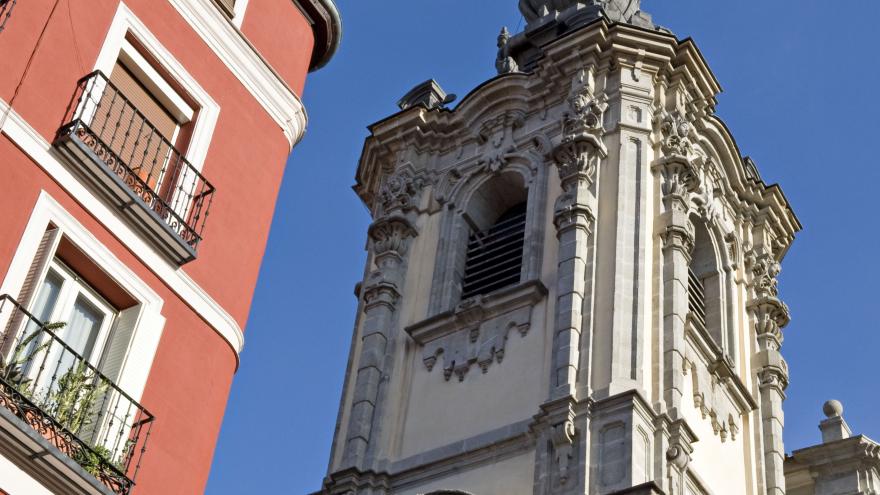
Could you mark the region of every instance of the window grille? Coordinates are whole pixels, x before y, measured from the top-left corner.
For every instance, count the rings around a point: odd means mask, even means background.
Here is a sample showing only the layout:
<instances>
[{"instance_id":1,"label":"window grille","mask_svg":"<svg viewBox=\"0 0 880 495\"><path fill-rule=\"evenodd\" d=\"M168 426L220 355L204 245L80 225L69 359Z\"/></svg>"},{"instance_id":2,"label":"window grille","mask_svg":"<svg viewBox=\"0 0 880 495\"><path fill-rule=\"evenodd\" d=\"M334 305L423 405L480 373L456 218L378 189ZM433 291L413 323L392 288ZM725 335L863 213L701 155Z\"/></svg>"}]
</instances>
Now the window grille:
<instances>
[{"instance_id":1,"label":"window grille","mask_svg":"<svg viewBox=\"0 0 880 495\"><path fill-rule=\"evenodd\" d=\"M689 266L688 271L688 307L689 311L694 318L705 327L706 323L706 302L705 289L702 280L697 277L693 270Z\"/></svg>"},{"instance_id":2,"label":"window grille","mask_svg":"<svg viewBox=\"0 0 880 495\"><path fill-rule=\"evenodd\" d=\"M463 285L462 299L488 293L518 283L520 279L523 256L525 233L526 203L511 208L498 219L495 224L486 230L472 233L468 242Z\"/></svg>"}]
</instances>

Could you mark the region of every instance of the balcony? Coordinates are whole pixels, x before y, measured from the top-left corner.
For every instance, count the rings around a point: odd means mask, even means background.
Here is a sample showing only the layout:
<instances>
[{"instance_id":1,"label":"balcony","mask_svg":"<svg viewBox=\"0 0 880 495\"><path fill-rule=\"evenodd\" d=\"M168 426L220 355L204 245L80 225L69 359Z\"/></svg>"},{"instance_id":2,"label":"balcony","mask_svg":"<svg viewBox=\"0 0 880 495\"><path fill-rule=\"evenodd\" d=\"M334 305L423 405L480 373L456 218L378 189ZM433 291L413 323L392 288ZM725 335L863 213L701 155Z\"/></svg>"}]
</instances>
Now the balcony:
<instances>
[{"instance_id":1,"label":"balcony","mask_svg":"<svg viewBox=\"0 0 880 495\"><path fill-rule=\"evenodd\" d=\"M207 180L103 73L97 71L80 80L61 128L53 144L59 152L67 158L81 176L118 208L145 237L174 262L181 265L195 259L215 190Z\"/></svg>"},{"instance_id":2,"label":"balcony","mask_svg":"<svg viewBox=\"0 0 880 495\"><path fill-rule=\"evenodd\" d=\"M61 483L75 483L77 493L90 493L127 495L131 490L144 453L154 419L151 414L57 336L64 323L41 323L7 294L0 297L0 396L0 432L3 438L2 447L6 456L12 451L28 462L41 465L37 471L47 476L57 473Z\"/></svg>"}]
</instances>

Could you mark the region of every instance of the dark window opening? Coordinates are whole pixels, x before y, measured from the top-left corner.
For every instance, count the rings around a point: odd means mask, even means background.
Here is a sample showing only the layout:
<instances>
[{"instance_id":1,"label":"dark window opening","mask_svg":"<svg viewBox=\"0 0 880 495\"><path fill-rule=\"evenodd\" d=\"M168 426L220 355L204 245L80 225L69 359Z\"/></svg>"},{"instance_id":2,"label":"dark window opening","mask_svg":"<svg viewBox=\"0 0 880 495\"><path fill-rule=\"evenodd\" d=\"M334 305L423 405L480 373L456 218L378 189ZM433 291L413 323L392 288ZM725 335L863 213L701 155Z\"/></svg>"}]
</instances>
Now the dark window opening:
<instances>
[{"instance_id":1,"label":"dark window opening","mask_svg":"<svg viewBox=\"0 0 880 495\"><path fill-rule=\"evenodd\" d=\"M462 299L466 299L477 295L486 294L520 282L525 238L526 203L523 202L509 209L497 219L494 225L483 231L473 232L469 238L464 275Z\"/></svg>"}]
</instances>

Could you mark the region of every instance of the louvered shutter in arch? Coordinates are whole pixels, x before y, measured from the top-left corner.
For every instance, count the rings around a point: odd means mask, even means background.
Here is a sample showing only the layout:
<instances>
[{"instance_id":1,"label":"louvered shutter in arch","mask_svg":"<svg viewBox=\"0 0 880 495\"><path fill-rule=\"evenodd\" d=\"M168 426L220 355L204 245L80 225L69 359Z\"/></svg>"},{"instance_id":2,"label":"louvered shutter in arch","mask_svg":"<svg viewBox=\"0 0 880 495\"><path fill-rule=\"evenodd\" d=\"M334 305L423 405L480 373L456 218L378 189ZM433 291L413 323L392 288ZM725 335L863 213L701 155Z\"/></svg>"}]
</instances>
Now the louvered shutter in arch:
<instances>
[{"instance_id":1,"label":"louvered shutter in arch","mask_svg":"<svg viewBox=\"0 0 880 495\"><path fill-rule=\"evenodd\" d=\"M142 305L137 305L119 312L105 348L99 368L104 375L115 383L118 383L125 363L125 359L128 354L134 333L140 319L142 311Z\"/></svg>"}]
</instances>

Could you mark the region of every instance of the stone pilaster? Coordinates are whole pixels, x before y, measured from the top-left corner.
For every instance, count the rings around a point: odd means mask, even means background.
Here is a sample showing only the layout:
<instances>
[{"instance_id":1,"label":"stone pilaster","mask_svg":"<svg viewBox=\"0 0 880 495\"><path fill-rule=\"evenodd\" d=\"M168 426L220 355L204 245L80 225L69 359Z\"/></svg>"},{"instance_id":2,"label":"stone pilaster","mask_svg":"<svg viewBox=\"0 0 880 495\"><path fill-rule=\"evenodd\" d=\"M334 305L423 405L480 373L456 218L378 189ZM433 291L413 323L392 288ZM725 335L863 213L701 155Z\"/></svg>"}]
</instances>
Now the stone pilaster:
<instances>
[{"instance_id":1,"label":"stone pilaster","mask_svg":"<svg viewBox=\"0 0 880 495\"><path fill-rule=\"evenodd\" d=\"M554 332L554 362L551 399L576 395L583 329L589 330L589 323L584 323L582 312L592 286L592 276L588 276L588 267L592 267L594 250L592 235L596 197L593 185L599 162L608 155L601 140L603 134L602 117L605 106L594 94L590 74L582 69L575 77L569 98L570 111L564 119L562 141L553 151L554 160L558 168L561 185L563 191L556 201L554 221L559 243Z\"/></svg>"},{"instance_id":2,"label":"stone pilaster","mask_svg":"<svg viewBox=\"0 0 880 495\"><path fill-rule=\"evenodd\" d=\"M780 352L782 341L782 329L790 322L790 314L787 306L778 299L777 278L781 267L768 251L750 254L748 263L752 273L752 287L753 297L748 306L755 324L758 352L753 362L757 374L760 398L760 409L763 437L764 479L766 493L772 495L785 495L784 463L785 453L783 438L784 419L783 403L788 382L788 367Z\"/></svg>"},{"instance_id":3,"label":"stone pilaster","mask_svg":"<svg viewBox=\"0 0 880 495\"><path fill-rule=\"evenodd\" d=\"M694 228L689 217L690 209L690 194L697 189L697 176L691 160L679 150L664 146L667 156L659 160L655 167L660 172L663 207L661 237L663 245L663 270L662 274L663 292L663 325L662 330L663 362L663 398L668 412L673 419L678 419L682 401L684 376L682 372L685 346L685 328L688 311L688 270L694 245ZM678 136L673 130L672 135L677 140ZM671 140L668 133L667 143Z\"/></svg>"},{"instance_id":4,"label":"stone pilaster","mask_svg":"<svg viewBox=\"0 0 880 495\"><path fill-rule=\"evenodd\" d=\"M594 211L596 207L595 178L599 164L608 154L601 140L603 134L602 117L606 105L594 95L592 76L582 69L575 75L568 101L570 110L564 115L562 141L553 149L553 159L558 169L562 191L555 203L554 222L559 243L554 326L553 353L550 400L544 407L543 434L549 441L548 455L539 455L536 470L536 493L584 493L588 463L585 437L589 429L586 423L576 426L574 411L578 396L578 387L589 390L589 362L583 363L582 354L589 356L590 322L584 322L584 305L591 297L595 247L593 237Z\"/></svg>"},{"instance_id":5,"label":"stone pilaster","mask_svg":"<svg viewBox=\"0 0 880 495\"><path fill-rule=\"evenodd\" d=\"M409 241L418 234L405 216L391 216L374 222L369 231L376 269L370 274L364 284L364 321L361 334L361 346L351 411L342 466L364 470L368 450L376 424L376 411L379 407L380 387L385 377L389 343L393 337L395 317L402 289L405 272L405 257Z\"/></svg>"}]
</instances>

